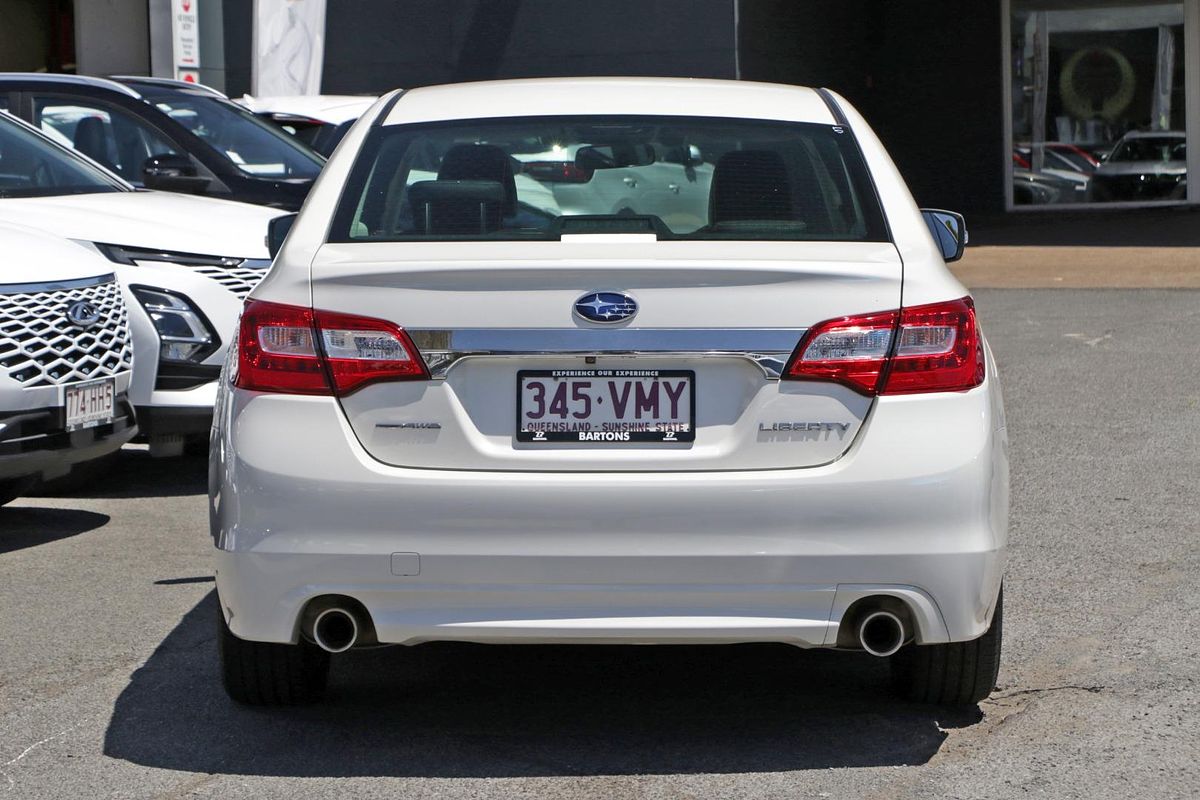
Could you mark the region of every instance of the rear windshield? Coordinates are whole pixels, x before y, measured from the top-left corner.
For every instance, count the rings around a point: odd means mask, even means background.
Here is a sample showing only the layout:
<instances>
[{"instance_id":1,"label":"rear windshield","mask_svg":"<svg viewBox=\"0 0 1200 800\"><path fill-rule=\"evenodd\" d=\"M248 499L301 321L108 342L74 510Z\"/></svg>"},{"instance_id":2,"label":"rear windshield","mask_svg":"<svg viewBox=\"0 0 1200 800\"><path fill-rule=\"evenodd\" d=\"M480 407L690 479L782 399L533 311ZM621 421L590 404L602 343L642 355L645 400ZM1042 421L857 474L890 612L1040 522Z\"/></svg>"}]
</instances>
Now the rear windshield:
<instances>
[{"instance_id":1,"label":"rear windshield","mask_svg":"<svg viewBox=\"0 0 1200 800\"><path fill-rule=\"evenodd\" d=\"M654 233L660 238L697 239L887 241L882 212L857 145L846 128L829 125L687 117L572 116L474 120L378 127L371 132L353 167L331 230L330 241L547 240L574 233Z\"/></svg>"}]
</instances>

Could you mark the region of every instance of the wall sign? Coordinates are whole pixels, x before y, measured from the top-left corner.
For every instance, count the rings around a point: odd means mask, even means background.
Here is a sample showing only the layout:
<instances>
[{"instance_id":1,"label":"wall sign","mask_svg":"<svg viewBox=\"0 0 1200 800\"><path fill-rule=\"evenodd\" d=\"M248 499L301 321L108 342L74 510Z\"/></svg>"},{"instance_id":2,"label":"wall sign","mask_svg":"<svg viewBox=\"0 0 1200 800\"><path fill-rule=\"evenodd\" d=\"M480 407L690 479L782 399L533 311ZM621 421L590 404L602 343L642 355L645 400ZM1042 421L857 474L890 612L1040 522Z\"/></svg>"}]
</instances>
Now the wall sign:
<instances>
[{"instance_id":1,"label":"wall sign","mask_svg":"<svg viewBox=\"0 0 1200 800\"><path fill-rule=\"evenodd\" d=\"M196 70L200 67L198 14L197 7L199 0L171 0L172 12L171 14L174 70L176 79L195 82L199 79Z\"/></svg>"}]
</instances>

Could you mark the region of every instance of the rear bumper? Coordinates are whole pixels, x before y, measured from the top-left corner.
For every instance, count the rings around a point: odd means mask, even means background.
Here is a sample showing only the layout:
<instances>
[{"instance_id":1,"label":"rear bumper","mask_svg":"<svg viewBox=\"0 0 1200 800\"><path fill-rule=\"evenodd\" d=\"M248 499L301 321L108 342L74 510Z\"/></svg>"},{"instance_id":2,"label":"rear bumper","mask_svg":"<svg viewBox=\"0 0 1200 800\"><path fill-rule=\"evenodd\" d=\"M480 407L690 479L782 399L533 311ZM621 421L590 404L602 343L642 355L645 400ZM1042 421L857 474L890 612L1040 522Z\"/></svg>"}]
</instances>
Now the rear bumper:
<instances>
[{"instance_id":1,"label":"rear bumper","mask_svg":"<svg viewBox=\"0 0 1200 800\"><path fill-rule=\"evenodd\" d=\"M118 449L137 432L133 409L124 395L118 395L113 423L67 433L63 428L63 410L60 406L0 414L0 480L33 476L49 479L64 475L75 465L101 457Z\"/></svg>"},{"instance_id":2,"label":"rear bumper","mask_svg":"<svg viewBox=\"0 0 1200 800\"><path fill-rule=\"evenodd\" d=\"M395 468L378 463L361 449L333 400L230 392L218 409L219 446L212 448L210 507L221 601L234 634L255 641L295 642L305 602L322 594L348 595L367 607L381 642L412 643L430 640L553 642L785 642L805 646L833 645L842 616L853 600L870 593L896 596L906 601L917 623L917 640L926 643L974 639L987 629L1003 571L1008 507L1005 435L998 397L987 384L969 393L880 399L859 441L836 463L811 469L722 472L565 473L473 472Z\"/></svg>"}]
</instances>

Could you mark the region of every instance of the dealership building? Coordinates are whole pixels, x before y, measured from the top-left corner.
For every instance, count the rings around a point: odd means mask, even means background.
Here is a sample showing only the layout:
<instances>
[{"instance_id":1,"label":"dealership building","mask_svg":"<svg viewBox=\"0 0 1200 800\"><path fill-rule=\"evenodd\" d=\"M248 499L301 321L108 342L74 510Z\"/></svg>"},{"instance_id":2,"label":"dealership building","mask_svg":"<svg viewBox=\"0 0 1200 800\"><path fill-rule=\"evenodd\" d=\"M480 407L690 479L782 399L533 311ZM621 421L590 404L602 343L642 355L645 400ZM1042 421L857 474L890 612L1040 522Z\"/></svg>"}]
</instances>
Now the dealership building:
<instances>
[{"instance_id":1,"label":"dealership building","mask_svg":"<svg viewBox=\"0 0 1200 800\"><path fill-rule=\"evenodd\" d=\"M1070 217L1098 213L1137 225L1171 216L1140 211L1200 205L1200 183L1186 181L1200 166L1200 0L1149 3L1132 0L896 0L609 0L603 3L530 0L323 0L325 22L310 33L322 93L376 93L400 86L512 77L578 75L650 75L724 78L825 86L844 94L870 120L906 176L919 203L983 215L1054 214ZM0 70L75 71L91 74L187 75L236 97L255 88L255 13L262 0L4 0L7 20L0 30ZM176 25L182 12L193 16L188 41L181 45ZM322 0L269 0L290 12ZM179 48L187 49L192 63L179 65ZM1102 160L1113 177L1093 174ZM719 115L721 109L697 108L696 114Z\"/></svg>"}]
</instances>

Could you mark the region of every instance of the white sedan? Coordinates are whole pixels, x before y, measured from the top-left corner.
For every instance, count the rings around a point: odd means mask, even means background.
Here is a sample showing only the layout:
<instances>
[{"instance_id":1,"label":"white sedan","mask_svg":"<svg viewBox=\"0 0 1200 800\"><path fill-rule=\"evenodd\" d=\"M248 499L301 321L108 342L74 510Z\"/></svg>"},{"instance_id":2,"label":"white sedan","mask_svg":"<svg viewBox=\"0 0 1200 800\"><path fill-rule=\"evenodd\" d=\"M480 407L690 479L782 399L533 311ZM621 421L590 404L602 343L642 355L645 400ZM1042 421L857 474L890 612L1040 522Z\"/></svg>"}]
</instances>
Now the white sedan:
<instances>
[{"instance_id":1,"label":"white sedan","mask_svg":"<svg viewBox=\"0 0 1200 800\"><path fill-rule=\"evenodd\" d=\"M387 94L355 126L327 165L266 279L249 296L217 399L210 483L225 688L240 703L279 704L312 700L326 684L330 655L361 646L447 641L491 643L779 643L858 651L889 659L906 695L927 702L974 705L993 690L999 664L1008 501L1006 430L997 373L970 296L944 265L961 254L966 232L960 215L919 210L873 131L844 99L826 90L737 82L660 79L552 79L431 87ZM580 196L611 170L628 190L619 209L599 200L554 212L527 193L513 168L542 153L572 154L556 166L517 170L552 187L565 173ZM676 214L667 161L711 165L702 211Z\"/></svg>"}]
</instances>

